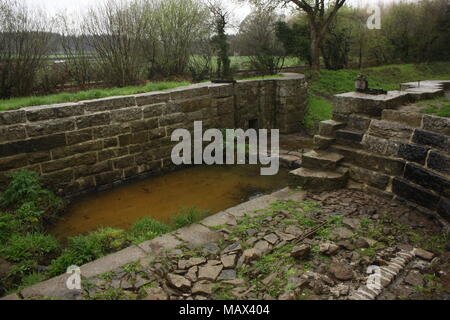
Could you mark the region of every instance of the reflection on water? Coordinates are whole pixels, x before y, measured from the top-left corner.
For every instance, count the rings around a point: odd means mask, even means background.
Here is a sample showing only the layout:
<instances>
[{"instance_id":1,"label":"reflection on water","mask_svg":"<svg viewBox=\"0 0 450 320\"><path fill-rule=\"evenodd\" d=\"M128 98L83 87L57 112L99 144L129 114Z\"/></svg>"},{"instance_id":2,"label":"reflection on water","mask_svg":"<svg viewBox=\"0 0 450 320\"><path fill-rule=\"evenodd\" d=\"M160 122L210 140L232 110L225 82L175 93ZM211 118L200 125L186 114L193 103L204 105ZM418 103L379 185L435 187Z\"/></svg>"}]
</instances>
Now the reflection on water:
<instances>
[{"instance_id":1,"label":"reflection on water","mask_svg":"<svg viewBox=\"0 0 450 320\"><path fill-rule=\"evenodd\" d=\"M280 189L287 184L288 171L281 169L277 176L261 176L259 166L247 165L238 165L234 166L208 166L194 167L122 186L112 190L91 195L74 200L64 217L51 228L50 233L61 239L96 229L100 226L106 226L122 228L128 228L137 220L145 216L149 216L163 222L169 222L171 216L179 212L180 208L195 206L200 209L207 210L212 214L246 201L256 196Z\"/></svg>"}]
</instances>

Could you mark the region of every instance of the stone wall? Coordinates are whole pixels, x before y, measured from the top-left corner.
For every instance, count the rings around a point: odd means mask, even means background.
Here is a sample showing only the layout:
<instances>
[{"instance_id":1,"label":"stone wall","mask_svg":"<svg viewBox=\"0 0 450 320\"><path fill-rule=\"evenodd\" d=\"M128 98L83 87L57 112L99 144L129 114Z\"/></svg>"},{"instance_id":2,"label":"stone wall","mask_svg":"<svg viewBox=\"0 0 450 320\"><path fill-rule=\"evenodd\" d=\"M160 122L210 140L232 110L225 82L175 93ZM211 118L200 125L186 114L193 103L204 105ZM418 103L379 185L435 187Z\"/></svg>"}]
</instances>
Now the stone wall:
<instances>
[{"instance_id":1,"label":"stone wall","mask_svg":"<svg viewBox=\"0 0 450 320\"><path fill-rule=\"evenodd\" d=\"M85 191L106 189L128 180L174 170L170 155L174 142L170 141L171 133L178 128L192 129L194 121L202 120L204 129L213 128L240 128L247 129L250 125L268 129L277 128L284 134L300 130L307 104L306 81L302 75L286 74L285 78L250 81L240 81L236 84L216 84L206 83L165 91L55 105L31 107L10 111L0 112L0 190L7 182L6 175L12 171L24 168L37 171L43 178L45 184L62 195L73 196Z\"/></svg>"},{"instance_id":2,"label":"stone wall","mask_svg":"<svg viewBox=\"0 0 450 320\"><path fill-rule=\"evenodd\" d=\"M348 168L350 179L363 184L368 191L382 194L387 197L401 199L417 206L425 212L437 213L443 218L450 222L450 119L413 112L401 111L400 106L406 102L442 95L445 88L449 88L450 82L422 82L422 88L410 84L401 86L405 91L391 92L387 95L373 97L356 93L350 93L336 96L336 103L334 111L334 121L321 124L322 133L315 140L324 141L323 136L332 137L328 142L328 149L344 156L342 166Z\"/></svg>"}]
</instances>

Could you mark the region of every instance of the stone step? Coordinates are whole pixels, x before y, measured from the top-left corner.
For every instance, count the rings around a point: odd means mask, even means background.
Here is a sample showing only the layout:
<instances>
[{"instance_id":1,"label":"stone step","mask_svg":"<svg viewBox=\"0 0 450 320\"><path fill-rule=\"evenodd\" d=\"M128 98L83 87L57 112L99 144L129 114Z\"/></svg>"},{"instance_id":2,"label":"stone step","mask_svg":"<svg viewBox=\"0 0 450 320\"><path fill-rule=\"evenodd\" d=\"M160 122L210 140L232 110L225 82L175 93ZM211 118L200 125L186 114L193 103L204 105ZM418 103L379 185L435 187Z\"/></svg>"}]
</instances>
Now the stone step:
<instances>
[{"instance_id":1,"label":"stone step","mask_svg":"<svg viewBox=\"0 0 450 320\"><path fill-rule=\"evenodd\" d=\"M341 129L336 131L336 143L340 145L349 146L355 148L362 149L363 145L361 143L365 132L361 131L352 129L353 130L347 129Z\"/></svg>"},{"instance_id":2,"label":"stone step","mask_svg":"<svg viewBox=\"0 0 450 320\"><path fill-rule=\"evenodd\" d=\"M340 189L346 187L348 179L348 169L341 169L337 171L329 171L319 170L304 168L300 168L290 172L289 177L289 185L294 188L300 186L305 190L310 191L330 191Z\"/></svg>"},{"instance_id":3,"label":"stone step","mask_svg":"<svg viewBox=\"0 0 450 320\"><path fill-rule=\"evenodd\" d=\"M337 153L328 152L324 151L318 151L320 150L314 151L314 150L307 153L303 154L302 161L302 167L313 169L332 170L336 169L338 165L344 158L343 156Z\"/></svg>"},{"instance_id":4,"label":"stone step","mask_svg":"<svg viewBox=\"0 0 450 320\"><path fill-rule=\"evenodd\" d=\"M420 128L422 124L422 122L423 114L416 112L410 112L397 110L385 109L387 110L383 110L381 119L386 121L399 123L405 125L412 127L416 127Z\"/></svg>"},{"instance_id":5,"label":"stone step","mask_svg":"<svg viewBox=\"0 0 450 320\"><path fill-rule=\"evenodd\" d=\"M348 117L347 124L347 128L350 130L365 131L369 128L370 124L373 119L377 119L377 117L371 117L367 115L361 114L352 114Z\"/></svg>"},{"instance_id":6,"label":"stone step","mask_svg":"<svg viewBox=\"0 0 450 320\"><path fill-rule=\"evenodd\" d=\"M335 138L322 136L320 135L315 135L314 138L314 149L317 150L323 150L328 149L331 144L335 141Z\"/></svg>"},{"instance_id":7,"label":"stone step","mask_svg":"<svg viewBox=\"0 0 450 320\"><path fill-rule=\"evenodd\" d=\"M334 137L336 131L345 127L346 125L345 123L334 121L336 120L324 120L326 121L321 121L319 124L319 135L327 137Z\"/></svg>"}]
</instances>

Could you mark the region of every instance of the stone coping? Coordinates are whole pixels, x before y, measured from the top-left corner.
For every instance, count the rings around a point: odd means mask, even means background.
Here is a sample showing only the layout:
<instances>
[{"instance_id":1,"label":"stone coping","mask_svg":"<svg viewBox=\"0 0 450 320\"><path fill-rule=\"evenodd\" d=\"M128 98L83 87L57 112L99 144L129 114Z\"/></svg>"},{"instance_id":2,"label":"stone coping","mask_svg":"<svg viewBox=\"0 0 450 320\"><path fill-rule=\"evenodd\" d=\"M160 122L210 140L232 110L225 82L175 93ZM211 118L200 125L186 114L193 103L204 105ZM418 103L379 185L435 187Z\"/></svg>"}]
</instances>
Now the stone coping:
<instances>
[{"instance_id":1,"label":"stone coping","mask_svg":"<svg viewBox=\"0 0 450 320\"><path fill-rule=\"evenodd\" d=\"M139 99L139 98L143 99L154 96L180 93L185 91L197 89L204 89L225 87L234 85L231 83L221 83L203 82L175 88L136 94L131 95L113 96L106 97L97 99L76 101L74 102L59 103L46 105L31 106L8 110L0 110L0 113L5 113L16 112L20 110L25 112L55 108L62 108L74 106L80 106L84 104L100 103L104 101L109 101L118 99L132 98ZM306 77L302 74L296 73L279 73L284 76L281 78L269 78L271 77L251 80L237 80L237 83L244 83L262 81L284 81L304 79Z\"/></svg>"},{"instance_id":2,"label":"stone coping","mask_svg":"<svg viewBox=\"0 0 450 320\"><path fill-rule=\"evenodd\" d=\"M273 193L256 198L225 210L208 217L197 223L174 231L140 244L131 246L122 250L85 264L80 266L82 278L90 278L113 270L124 265L137 261L147 260L166 251L175 249L184 242L197 246L201 246L207 243L216 242L224 236L218 231L213 230L213 228L226 224L236 225L236 218L244 216L245 214L254 215L258 214L257 210L264 209L272 203L278 200L293 200L300 201L304 199L306 192L298 190L292 190L288 188L284 188ZM58 276L24 289L18 294L14 294L3 297L0 300L14 300L41 297L57 299L74 299L80 294L80 290L70 290L65 286L70 274L63 274Z\"/></svg>"}]
</instances>

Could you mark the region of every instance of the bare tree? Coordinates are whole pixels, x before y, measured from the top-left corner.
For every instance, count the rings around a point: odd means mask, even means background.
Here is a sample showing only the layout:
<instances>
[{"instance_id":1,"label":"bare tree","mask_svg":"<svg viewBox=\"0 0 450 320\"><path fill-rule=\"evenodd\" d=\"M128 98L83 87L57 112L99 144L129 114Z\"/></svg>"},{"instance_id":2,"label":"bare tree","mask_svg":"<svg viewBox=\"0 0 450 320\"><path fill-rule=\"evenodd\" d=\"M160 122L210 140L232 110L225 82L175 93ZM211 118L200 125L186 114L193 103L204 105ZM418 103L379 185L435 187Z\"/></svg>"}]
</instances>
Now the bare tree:
<instances>
[{"instance_id":1,"label":"bare tree","mask_svg":"<svg viewBox=\"0 0 450 320\"><path fill-rule=\"evenodd\" d=\"M108 83L118 86L124 86L138 83L143 80L145 71L143 65L145 62L142 43L145 36L147 20L145 18L145 13L141 5L140 1L135 1L128 5L124 0L108 0L106 3L95 8L91 8L84 23L85 29L89 37L89 43L95 50L104 76Z\"/></svg>"},{"instance_id":2,"label":"bare tree","mask_svg":"<svg viewBox=\"0 0 450 320\"><path fill-rule=\"evenodd\" d=\"M81 88L85 88L90 82L94 80L94 74L92 50L89 50L88 37L84 29L83 20L76 19L72 19L67 15L59 15L58 19L61 37L61 45L65 55L70 76Z\"/></svg>"},{"instance_id":3,"label":"bare tree","mask_svg":"<svg viewBox=\"0 0 450 320\"><path fill-rule=\"evenodd\" d=\"M265 74L277 74L283 66L286 53L282 44L278 39L276 33L276 23L280 18L271 7L263 7L259 6L252 13L247 16L241 24L239 31L239 41L240 47L246 54L250 56L250 62L252 67Z\"/></svg>"},{"instance_id":4,"label":"bare tree","mask_svg":"<svg viewBox=\"0 0 450 320\"><path fill-rule=\"evenodd\" d=\"M22 2L14 0L0 0L0 98L6 98L31 94L33 90L38 72L45 62L44 58L49 52L51 24L41 11L28 9Z\"/></svg>"},{"instance_id":5,"label":"bare tree","mask_svg":"<svg viewBox=\"0 0 450 320\"><path fill-rule=\"evenodd\" d=\"M155 24L159 42L159 52L156 59L160 72L166 75L178 75L184 73L188 66L193 46L196 41L201 38L207 29L208 12L205 6L200 2L196 0L164 0L157 3L156 9Z\"/></svg>"}]
</instances>

